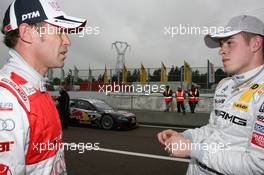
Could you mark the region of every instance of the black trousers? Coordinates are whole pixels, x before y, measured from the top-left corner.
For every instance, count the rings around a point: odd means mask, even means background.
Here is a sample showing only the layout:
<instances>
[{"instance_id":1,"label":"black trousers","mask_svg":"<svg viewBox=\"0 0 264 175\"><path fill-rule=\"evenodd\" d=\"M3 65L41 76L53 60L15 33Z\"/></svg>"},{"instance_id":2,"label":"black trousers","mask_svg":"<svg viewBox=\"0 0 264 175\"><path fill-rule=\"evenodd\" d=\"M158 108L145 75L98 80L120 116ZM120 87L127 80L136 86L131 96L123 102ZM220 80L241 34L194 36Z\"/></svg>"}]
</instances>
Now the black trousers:
<instances>
[{"instance_id":1,"label":"black trousers","mask_svg":"<svg viewBox=\"0 0 264 175\"><path fill-rule=\"evenodd\" d=\"M190 102L189 100L189 104L191 112L192 113L194 113L197 102Z\"/></svg>"},{"instance_id":2,"label":"black trousers","mask_svg":"<svg viewBox=\"0 0 264 175\"><path fill-rule=\"evenodd\" d=\"M69 112L64 109L60 109L59 112L61 123L63 129L67 129L68 128L69 120Z\"/></svg>"},{"instance_id":3,"label":"black trousers","mask_svg":"<svg viewBox=\"0 0 264 175\"><path fill-rule=\"evenodd\" d=\"M172 104L172 102L165 102L166 106L166 107L165 111L168 112L169 112Z\"/></svg>"},{"instance_id":4,"label":"black trousers","mask_svg":"<svg viewBox=\"0 0 264 175\"><path fill-rule=\"evenodd\" d=\"M185 111L185 109L184 102L177 102L177 112L181 112L181 109L184 113Z\"/></svg>"}]
</instances>

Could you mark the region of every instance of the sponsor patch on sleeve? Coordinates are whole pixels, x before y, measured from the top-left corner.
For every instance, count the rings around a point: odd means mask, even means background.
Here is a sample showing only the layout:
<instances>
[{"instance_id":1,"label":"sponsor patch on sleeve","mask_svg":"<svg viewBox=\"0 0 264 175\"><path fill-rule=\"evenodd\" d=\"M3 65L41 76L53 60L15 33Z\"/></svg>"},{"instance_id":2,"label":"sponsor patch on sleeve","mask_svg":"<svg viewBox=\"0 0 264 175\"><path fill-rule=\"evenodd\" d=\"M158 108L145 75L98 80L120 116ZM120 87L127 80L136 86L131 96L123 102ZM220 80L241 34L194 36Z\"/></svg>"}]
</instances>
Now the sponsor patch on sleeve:
<instances>
[{"instance_id":1,"label":"sponsor patch on sleeve","mask_svg":"<svg viewBox=\"0 0 264 175\"><path fill-rule=\"evenodd\" d=\"M257 115L257 121L263 123L264 123L264 116L259 115L258 117Z\"/></svg>"},{"instance_id":2,"label":"sponsor patch on sleeve","mask_svg":"<svg viewBox=\"0 0 264 175\"><path fill-rule=\"evenodd\" d=\"M257 123L256 122L254 129L256 131L264 134L264 126Z\"/></svg>"},{"instance_id":3,"label":"sponsor patch on sleeve","mask_svg":"<svg viewBox=\"0 0 264 175\"><path fill-rule=\"evenodd\" d=\"M251 140L251 143L255 145L264 149L264 135L262 134L258 134L260 133L253 132Z\"/></svg>"}]
</instances>

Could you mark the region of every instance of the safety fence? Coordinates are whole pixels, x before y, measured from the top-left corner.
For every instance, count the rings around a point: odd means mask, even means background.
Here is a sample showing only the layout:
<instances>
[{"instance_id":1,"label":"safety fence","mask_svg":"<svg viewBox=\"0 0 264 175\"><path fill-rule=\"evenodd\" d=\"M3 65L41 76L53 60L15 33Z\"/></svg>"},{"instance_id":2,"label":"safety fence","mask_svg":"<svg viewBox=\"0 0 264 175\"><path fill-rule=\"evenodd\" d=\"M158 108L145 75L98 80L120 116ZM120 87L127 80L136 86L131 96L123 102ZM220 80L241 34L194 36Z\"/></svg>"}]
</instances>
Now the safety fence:
<instances>
[{"instance_id":1,"label":"safety fence","mask_svg":"<svg viewBox=\"0 0 264 175\"><path fill-rule=\"evenodd\" d=\"M135 85L139 84L144 85L162 85L160 84L170 85L172 89L176 90L177 86L182 86L188 88L189 83L184 82L182 67L173 66L170 68L166 68L166 75L167 81L161 81L162 72L161 68L145 68L146 74L145 80L146 81L142 82L142 76L143 76L141 68L126 68L126 73L124 76L124 70L106 69L94 69L80 70L75 67L67 71L62 69L53 69L49 71L48 78L49 86L49 90L57 89L63 87L68 90L83 91L99 91L101 87L105 85L109 85L113 86L114 84L123 85ZM208 69L207 67L191 67L192 74L191 79L191 83L197 85L202 93L212 93L214 90L217 83L222 79L228 76L224 71L222 67L214 67L214 82L209 82Z\"/></svg>"}]
</instances>

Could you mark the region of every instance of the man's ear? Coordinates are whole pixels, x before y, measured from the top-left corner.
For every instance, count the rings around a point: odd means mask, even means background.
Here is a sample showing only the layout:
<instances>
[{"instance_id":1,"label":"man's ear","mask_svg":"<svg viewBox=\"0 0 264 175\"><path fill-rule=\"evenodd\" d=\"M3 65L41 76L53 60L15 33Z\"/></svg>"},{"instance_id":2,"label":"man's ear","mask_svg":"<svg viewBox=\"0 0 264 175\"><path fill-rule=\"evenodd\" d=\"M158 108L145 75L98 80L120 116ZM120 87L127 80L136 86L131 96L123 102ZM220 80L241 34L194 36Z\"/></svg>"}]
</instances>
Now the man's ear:
<instances>
[{"instance_id":1,"label":"man's ear","mask_svg":"<svg viewBox=\"0 0 264 175\"><path fill-rule=\"evenodd\" d=\"M254 52L256 52L261 49L263 48L261 47L263 42L263 38L260 36L256 36L252 38L251 38L250 42L251 46L251 50Z\"/></svg>"},{"instance_id":2,"label":"man's ear","mask_svg":"<svg viewBox=\"0 0 264 175\"><path fill-rule=\"evenodd\" d=\"M33 35L34 35L33 31L34 32L32 27L29 25L25 23L21 23L23 24L20 24L19 29L19 36L20 40L21 40L26 43L31 44L33 40Z\"/></svg>"}]
</instances>

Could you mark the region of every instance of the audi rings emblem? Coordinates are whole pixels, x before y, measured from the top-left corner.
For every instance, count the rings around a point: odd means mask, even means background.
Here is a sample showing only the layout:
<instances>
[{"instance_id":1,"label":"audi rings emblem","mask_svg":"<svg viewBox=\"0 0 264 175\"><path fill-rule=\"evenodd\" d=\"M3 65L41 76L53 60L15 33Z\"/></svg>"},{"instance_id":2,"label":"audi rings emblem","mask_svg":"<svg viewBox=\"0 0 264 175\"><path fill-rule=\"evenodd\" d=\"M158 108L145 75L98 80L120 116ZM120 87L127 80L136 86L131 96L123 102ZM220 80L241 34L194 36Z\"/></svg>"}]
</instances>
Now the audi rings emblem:
<instances>
[{"instance_id":1,"label":"audi rings emblem","mask_svg":"<svg viewBox=\"0 0 264 175\"><path fill-rule=\"evenodd\" d=\"M15 122L11 119L7 119L3 120L4 119L0 119L0 131L10 131L14 130L15 126Z\"/></svg>"}]
</instances>

